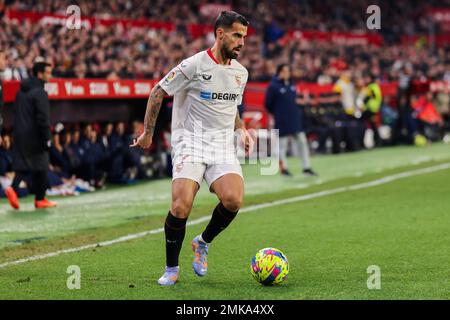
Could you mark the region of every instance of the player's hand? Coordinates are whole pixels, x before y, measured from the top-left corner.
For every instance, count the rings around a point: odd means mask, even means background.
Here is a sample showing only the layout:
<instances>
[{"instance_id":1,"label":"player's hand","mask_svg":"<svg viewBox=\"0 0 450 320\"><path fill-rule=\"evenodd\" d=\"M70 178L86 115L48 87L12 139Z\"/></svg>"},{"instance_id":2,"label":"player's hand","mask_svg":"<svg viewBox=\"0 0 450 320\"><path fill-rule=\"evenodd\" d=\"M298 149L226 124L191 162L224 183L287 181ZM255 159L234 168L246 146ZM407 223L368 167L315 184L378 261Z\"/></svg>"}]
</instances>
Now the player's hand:
<instances>
[{"instance_id":1,"label":"player's hand","mask_svg":"<svg viewBox=\"0 0 450 320\"><path fill-rule=\"evenodd\" d=\"M129 146L131 147L140 147L144 149L146 149L150 147L152 143L152 134L144 132L139 137L134 139L133 142L134 143Z\"/></svg>"},{"instance_id":2,"label":"player's hand","mask_svg":"<svg viewBox=\"0 0 450 320\"><path fill-rule=\"evenodd\" d=\"M254 145L256 139L257 138L252 135L253 131L251 132L245 129L243 129L243 131L241 135L241 144L243 145L245 152L245 156L248 156L252 154L253 153Z\"/></svg>"}]
</instances>

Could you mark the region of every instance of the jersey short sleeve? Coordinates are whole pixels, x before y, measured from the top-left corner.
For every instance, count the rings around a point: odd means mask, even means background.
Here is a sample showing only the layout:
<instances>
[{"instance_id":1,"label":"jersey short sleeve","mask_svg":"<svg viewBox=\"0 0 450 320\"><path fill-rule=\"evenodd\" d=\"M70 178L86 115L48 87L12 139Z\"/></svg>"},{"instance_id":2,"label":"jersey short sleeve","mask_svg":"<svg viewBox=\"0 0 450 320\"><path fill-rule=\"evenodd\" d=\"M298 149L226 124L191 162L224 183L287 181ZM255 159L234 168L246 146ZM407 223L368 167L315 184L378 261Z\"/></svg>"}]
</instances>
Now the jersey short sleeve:
<instances>
[{"instance_id":1,"label":"jersey short sleeve","mask_svg":"<svg viewBox=\"0 0 450 320\"><path fill-rule=\"evenodd\" d=\"M161 87L167 94L172 96L178 91L183 90L189 83L193 78L196 72L195 56L189 58L184 60L177 66L170 71L159 83Z\"/></svg>"},{"instance_id":2,"label":"jersey short sleeve","mask_svg":"<svg viewBox=\"0 0 450 320\"><path fill-rule=\"evenodd\" d=\"M248 77L248 73L247 71L245 78L244 78L242 83L241 85L240 94L238 100L237 106L238 104L238 106L242 104L243 100L243 98L244 92Z\"/></svg>"}]
</instances>

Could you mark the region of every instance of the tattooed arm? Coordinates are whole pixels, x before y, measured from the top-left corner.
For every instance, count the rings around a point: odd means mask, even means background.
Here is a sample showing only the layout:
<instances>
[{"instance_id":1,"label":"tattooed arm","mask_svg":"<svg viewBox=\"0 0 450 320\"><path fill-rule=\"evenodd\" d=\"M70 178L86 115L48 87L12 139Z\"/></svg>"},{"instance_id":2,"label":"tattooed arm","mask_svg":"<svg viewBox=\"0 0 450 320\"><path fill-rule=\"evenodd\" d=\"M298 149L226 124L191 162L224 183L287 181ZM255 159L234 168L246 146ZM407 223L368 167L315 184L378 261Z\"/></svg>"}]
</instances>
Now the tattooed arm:
<instances>
[{"instance_id":1,"label":"tattooed arm","mask_svg":"<svg viewBox=\"0 0 450 320\"><path fill-rule=\"evenodd\" d=\"M153 88L150 95L147 103L147 107L144 120L144 126L145 130L144 132L148 135L152 136L154 132L157 117L159 113L163 99L167 94L159 85Z\"/></svg>"},{"instance_id":2,"label":"tattooed arm","mask_svg":"<svg viewBox=\"0 0 450 320\"><path fill-rule=\"evenodd\" d=\"M163 98L168 94L158 85L153 88L148 99L146 111L144 121L144 131L139 138L135 139L133 143L130 147L134 147L138 146L144 148L149 148L151 144L156 122L161 106Z\"/></svg>"},{"instance_id":3,"label":"tattooed arm","mask_svg":"<svg viewBox=\"0 0 450 320\"><path fill-rule=\"evenodd\" d=\"M240 117L239 112L236 113L235 124L235 128L234 126L235 131L239 129L244 130L245 130L245 125L241 118Z\"/></svg>"},{"instance_id":4,"label":"tattooed arm","mask_svg":"<svg viewBox=\"0 0 450 320\"><path fill-rule=\"evenodd\" d=\"M235 131L237 131L240 136L240 141L245 151L245 155L248 156L252 154L255 140L254 138L245 127L245 123L244 122L240 117L239 113L237 111L235 121Z\"/></svg>"}]
</instances>

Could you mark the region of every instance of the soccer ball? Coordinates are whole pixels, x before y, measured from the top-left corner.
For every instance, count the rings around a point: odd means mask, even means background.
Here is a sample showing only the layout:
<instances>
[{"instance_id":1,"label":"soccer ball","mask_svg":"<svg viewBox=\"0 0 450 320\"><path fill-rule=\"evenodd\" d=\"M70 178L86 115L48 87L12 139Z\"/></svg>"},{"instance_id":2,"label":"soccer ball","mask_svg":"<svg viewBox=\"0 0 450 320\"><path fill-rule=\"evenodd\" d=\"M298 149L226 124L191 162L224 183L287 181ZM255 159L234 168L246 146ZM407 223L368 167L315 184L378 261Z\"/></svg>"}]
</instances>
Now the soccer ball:
<instances>
[{"instance_id":1,"label":"soccer ball","mask_svg":"<svg viewBox=\"0 0 450 320\"><path fill-rule=\"evenodd\" d=\"M264 248L257 252L255 256L253 257L250 269L253 277L256 281L264 285L278 284L284 281L288 274L289 270L289 266L288 261L285 255L280 250L273 248Z\"/></svg>"},{"instance_id":2,"label":"soccer ball","mask_svg":"<svg viewBox=\"0 0 450 320\"><path fill-rule=\"evenodd\" d=\"M427 143L427 138L424 136L420 134L417 134L414 139L414 142L416 146L422 147L426 145Z\"/></svg>"}]
</instances>

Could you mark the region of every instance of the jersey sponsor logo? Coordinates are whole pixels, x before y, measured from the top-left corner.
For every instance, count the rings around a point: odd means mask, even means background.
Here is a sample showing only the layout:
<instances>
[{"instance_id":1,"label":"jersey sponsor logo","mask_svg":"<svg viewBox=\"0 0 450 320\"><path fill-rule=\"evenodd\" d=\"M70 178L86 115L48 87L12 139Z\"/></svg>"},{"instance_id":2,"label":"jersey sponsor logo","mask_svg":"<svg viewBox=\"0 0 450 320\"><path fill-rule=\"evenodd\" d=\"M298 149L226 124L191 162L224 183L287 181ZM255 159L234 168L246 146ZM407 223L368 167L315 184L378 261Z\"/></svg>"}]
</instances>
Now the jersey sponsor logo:
<instances>
[{"instance_id":1,"label":"jersey sponsor logo","mask_svg":"<svg viewBox=\"0 0 450 320\"><path fill-rule=\"evenodd\" d=\"M201 91L200 94L200 98L204 100L215 100L232 101L236 101L239 96L239 94L231 93L225 93L209 92Z\"/></svg>"},{"instance_id":2,"label":"jersey sponsor logo","mask_svg":"<svg viewBox=\"0 0 450 320\"><path fill-rule=\"evenodd\" d=\"M176 74L175 71L171 71L167 76L165 79L166 84L167 83L171 82L174 78Z\"/></svg>"},{"instance_id":3,"label":"jersey sponsor logo","mask_svg":"<svg viewBox=\"0 0 450 320\"><path fill-rule=\"evenodd\" d=\"M207 81L211 80L212 76L213 75L203 74L201 75L204 80Z\"/></svg>"},{"instance_id":4,"label":"jersey sponsor logo","mask_svg":"<svg viewBox=\"0 0 450 320\"><path fill-rule=\"evenodd\" d=\"M200 94L200 98L206 100L210 100L211 98L211 94L212 96L211 92L205 92L201 91Z\"/></svg>"}]
</instances>

